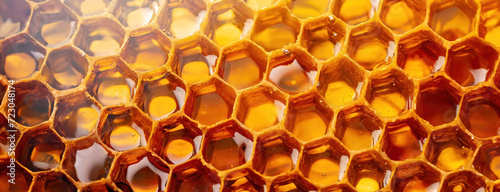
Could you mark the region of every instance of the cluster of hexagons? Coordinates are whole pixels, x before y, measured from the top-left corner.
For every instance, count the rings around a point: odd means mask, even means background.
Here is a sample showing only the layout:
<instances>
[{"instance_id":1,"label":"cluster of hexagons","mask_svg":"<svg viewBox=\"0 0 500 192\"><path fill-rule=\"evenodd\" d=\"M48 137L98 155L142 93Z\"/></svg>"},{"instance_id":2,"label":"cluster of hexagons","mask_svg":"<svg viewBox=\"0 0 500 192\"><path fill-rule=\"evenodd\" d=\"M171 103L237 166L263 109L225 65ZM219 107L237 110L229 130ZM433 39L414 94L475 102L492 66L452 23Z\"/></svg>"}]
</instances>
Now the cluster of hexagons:
<instances>
[{"instance_id":1,"label":"cluster of hexagons","mask_svg":"<svg viewBox=\"0 0 500 192\"><path fill-rule=\"evenodd\" d=\"M498 65L500 47L500 3L494 0L366 0L31 0L0 0L0 94L2 98L0 120L0 188L9 191L236 191L401 191L405 190L450 191L500 191L500 90L500 69ZM6 166L16 166L16 185L9 185ZM9 116L7 93L14 93L14 116ZM16 141L15 162L10 162L10 140ZM18 132L11 134L7 117L14 119ZM16 80L12 87L8 86L8 80Z\"/></svg>"}]
</instances>

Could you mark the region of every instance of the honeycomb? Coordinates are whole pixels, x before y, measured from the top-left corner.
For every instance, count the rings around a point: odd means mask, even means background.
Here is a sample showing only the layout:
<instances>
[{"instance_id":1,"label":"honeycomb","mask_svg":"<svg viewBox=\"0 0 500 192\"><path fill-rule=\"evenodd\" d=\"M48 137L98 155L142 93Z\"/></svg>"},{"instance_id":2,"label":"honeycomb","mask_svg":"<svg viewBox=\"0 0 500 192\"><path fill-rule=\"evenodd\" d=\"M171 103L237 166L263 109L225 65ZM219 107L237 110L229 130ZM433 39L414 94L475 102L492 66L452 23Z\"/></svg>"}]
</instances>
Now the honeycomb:
<instances>
[{"instance_id":1,"label":"honeycomb","mask_svg":"<svg viewBox=\"0 0 500 192\"><path fill-rule=\"evenodd\" d=\"M344 191L441 191L445 192L474 191L500 191L500 72L498 65L500 46L500 1L495 0L28 0L0 0L0 164L0 192L131 191L141 192L172 191L268 191L272 192L313 191L335 192Z\"/></svg>"}]
</instances>

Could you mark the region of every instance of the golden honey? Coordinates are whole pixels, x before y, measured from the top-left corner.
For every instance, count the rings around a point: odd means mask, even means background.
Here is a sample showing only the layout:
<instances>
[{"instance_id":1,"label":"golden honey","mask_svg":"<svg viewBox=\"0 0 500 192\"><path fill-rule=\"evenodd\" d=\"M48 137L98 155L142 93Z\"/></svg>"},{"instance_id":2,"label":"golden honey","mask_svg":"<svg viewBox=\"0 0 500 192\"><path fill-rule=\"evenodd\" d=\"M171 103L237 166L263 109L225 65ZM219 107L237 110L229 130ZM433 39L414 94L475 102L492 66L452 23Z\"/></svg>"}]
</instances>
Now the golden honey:
<instances>
[{"instance_id":1,"label":"golden honey","mask_svg":"<svg viewBox=\"0 0 500 192\"><path fill-rule=\"evenodd\" d=\"M129 0L0 0L0 167L0 189L8 192L99 191L148 192L235 191L268 192L317 191L323 192L422 191L458 192L463 191L490 192L500 191L500 56L500 3L495 0Z\"/></svg>"}]
</instances>

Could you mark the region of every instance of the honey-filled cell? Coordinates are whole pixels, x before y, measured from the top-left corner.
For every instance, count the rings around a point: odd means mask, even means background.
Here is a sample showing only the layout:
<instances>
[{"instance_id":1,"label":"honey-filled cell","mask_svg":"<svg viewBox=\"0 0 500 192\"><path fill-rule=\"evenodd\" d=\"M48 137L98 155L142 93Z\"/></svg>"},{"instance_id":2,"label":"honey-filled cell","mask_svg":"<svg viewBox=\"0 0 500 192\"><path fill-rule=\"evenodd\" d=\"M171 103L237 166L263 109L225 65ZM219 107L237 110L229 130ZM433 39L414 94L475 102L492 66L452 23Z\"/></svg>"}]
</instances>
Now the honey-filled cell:
<instances>
[{"instance_id":1,"label":"honey-filled cell","mask_svg":"<svg viewBox=\"0 0 500 192\"><path fill-rule=\"evenodd\" d=\"M296 169L296 166L299 155L300 144L292 137L289 136L286 132L282 131L269 131L261 134L257 141L253 156L254 156L252 164L254 169L260 173L266 176L274 176L282 174Z\"/></svg>"},{"instance_id":2,"label":"honey-filled cell","mask_svg":"<svg viewBox=\"0 0 500 192\"><path fill-rule=\"evenodd\" d=\"M212 43L207 39L201 36L193 36L195 37L188 38L184 41L176 44L177 46L176 54L171 67L174 72L182 78L182 80L188 83L193 83L201 81L206 80L215 72L216 68L216 62L219 56L219 49Z\"/></svg>"},{"instance_id":3,"label":"honey-filled cell","mask_svg":"<svg viewBox=\"0 0 500 192\"><path fill-rule=\"evenodd\" d=\"M7 78L13 80L19 80L27 78L31 76L41 69L42 64L44 61L46 53L45 49L38 44L29 36L24 34L21 34L10 38L0 43L0 74L4 75Z\"/></svg>"},{"instance_id":4,"label":"honey-filled cell","mask_svg":"<svg viewBox=\"0 0 500 192\"><path fill-rule=\"evenodd\" d=\"M343 46L346 33L345 27L341 22L331 15L327 17L321 17L317 19L310 21L305 24L303 28L302 39L300 43L302 47L307 48L307 51L316 58L322 60L326 60L334 56L339 54L342 47Z\"/></svg>"},{"instance_id":5,"label":"honey-filled cell","mask_svg":"<svg viewBox=\"0 0 500 192\"><path fill-rule=\"evenodd\" d=\"M167 162L175 165L183 163L197 155L200 151L202 139L202 133L198 126L187 118L185 117L175 117L173 118L169 118L162 120L157 124L156 131L152 134L150 143L149 144L149 148Z\"/></svg>"},{"instance_id":6,"label":"honey-filled cell","mask_svg":"<svg viewBox=\"0 0 500 192\"><path fill-rule=\"evenodd\" d=\"M425 154L426 158L433 164L439 168L445 171L451 171L460 169L467 165L472 159L473 153L476 147L473 141L468 134L464 132L458 127L449 127L443 129L432 132Z\"/></svg>"}]
</instances>

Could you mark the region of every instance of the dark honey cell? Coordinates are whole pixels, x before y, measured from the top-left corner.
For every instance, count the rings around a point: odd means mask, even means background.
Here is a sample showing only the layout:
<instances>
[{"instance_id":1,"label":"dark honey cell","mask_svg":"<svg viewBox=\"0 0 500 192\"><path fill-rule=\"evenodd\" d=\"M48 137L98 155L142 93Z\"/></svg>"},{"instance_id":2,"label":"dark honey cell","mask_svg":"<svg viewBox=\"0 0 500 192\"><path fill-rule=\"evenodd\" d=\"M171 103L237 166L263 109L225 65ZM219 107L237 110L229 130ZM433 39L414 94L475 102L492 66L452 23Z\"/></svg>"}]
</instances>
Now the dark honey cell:
<instances>
[{"instance_id":1,"label":"dark honey cell","mask_svg":"<svg viewBox=\"0 0 500 192\"><path fill-rule=\"evenodd\" d=\"M477 137L481 138L485 138L494 136L498 135L498 127L500 127L500 99L499 95L497 91L493 89L488 87L477 89L465 95L462 102L459 116L466 128L473 134Z\"/></svg>"},{"instance_id":2,"label":"dark honey cell","mask_svg":"<svg viewBox=\"0 0 500 192\"><path fill-rule=\"evenodd\" d=\"M0 186L2 189L2 191L10 192L27 191L28 191L29 188L33 180L33 176L27 171L23 168L18 163L14 162L10 162L10 157L9 159L5 159L0 161L0 166L2 166L2 171L0 171L0 180ZM14 184L10 183L12 182L16 183Z\"/></svg>"},{"instance_id":3,"label":"dark honey cell","mask_svg":"<svg viewBox=\"0 0 500 192\"><path fill-rule=\"evenodd\" d=\"M461 94L460 90L456 88L457 85L453 86L452 82L441 76L437 77L430 80L431 81L426 82L420 86L419 94L418 94L416 102L416 113L422 118L427 121L434 126L438 126L444 124L452 122L456 118L458 111L459 107L459 103L461 99Z\"/></svg>"},{"instance_id":4,"label":"dark honey cell","mask_svg":"<svg viewBox=\"0 0 500 192\"><path fill-rule=\"evenodd\" d=\"M19 1L2 1L0 4L0 18L2 21L1 25L3 30L0 32L0 40L16 34L24 30L30 17L31 13L31 9L29 5L25 0Z\"/></svg>"},{"instance_id":5,"label":"dark honey cell","mask_svg":"<svg viewBox=\"0 0 500 192\"><path fill-rule=\"evenodd\" d=\"M410 118L392 122L387 124L385 130L381 143L382 147L382 151L386 153L389 158L396 161L403 161L407 159L411 159L416 158L421 155L425 142L427 138L427 133L424 127L416 119Z\"/></svg>"}]
</instances>

